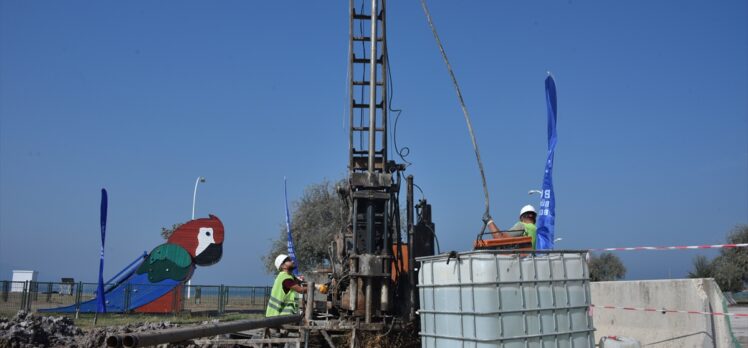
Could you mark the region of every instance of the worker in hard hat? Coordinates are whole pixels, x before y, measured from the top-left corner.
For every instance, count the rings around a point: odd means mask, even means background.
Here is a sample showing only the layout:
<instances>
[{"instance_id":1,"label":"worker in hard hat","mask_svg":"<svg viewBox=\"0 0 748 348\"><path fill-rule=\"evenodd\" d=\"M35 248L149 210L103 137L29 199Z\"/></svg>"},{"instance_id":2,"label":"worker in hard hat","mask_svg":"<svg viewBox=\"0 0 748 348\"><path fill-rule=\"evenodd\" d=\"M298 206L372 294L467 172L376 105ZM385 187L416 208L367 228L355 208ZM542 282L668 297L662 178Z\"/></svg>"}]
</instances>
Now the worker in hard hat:
<instances>
[{"instance_id":1,"label":"worker in hard hat","mask_svg":"<svg viewBox=\"0 0 748 348\"><path fill-rule=\"evenodd\" d=\"M266 317L285 315L299 314L298 303L298 293L307 293L307 288L301 285L301 281L293 275L292 271L296 266L292 259L287 254L279 254L273 263L279 272L274 282L270 295L266 311Z\"/></svg>"},{"instance_id":2,"label":"worker in hard hat","mask_svg":"<svg viewBox=\"0 0 748 348\"><path fill-rule=\"evenodd\" d=\"M296 266L292 258L285 254L279 254L274 261L274 266L278 269L279 273L274 282L270 295L266 311L266 317L285 315L293 315L299 313L298 302L298 294L307 293L307 287L302 285L301 280L293 275L292 273ZM327 285L323 284L316 285L317 290L323 293L327 293Z\"/></svg>"},{"instance_id":3,"label":"worker in hard hat","mask_svg":"<svg viewBox=\"0 0 748 348\"><path fill-rule=\"evenodd\" d=\"M537 213L532 205L526 205L520 209L519 221L508 230L504 232L523 231L523 235L531 237L532 243L532 248L535 249L537 236L536 231L536 223ZM492 234L494 238L503 238L504 234L494 222L490 215L487 214L483 217L487 227Z\"/></svg>"}]
</instances>

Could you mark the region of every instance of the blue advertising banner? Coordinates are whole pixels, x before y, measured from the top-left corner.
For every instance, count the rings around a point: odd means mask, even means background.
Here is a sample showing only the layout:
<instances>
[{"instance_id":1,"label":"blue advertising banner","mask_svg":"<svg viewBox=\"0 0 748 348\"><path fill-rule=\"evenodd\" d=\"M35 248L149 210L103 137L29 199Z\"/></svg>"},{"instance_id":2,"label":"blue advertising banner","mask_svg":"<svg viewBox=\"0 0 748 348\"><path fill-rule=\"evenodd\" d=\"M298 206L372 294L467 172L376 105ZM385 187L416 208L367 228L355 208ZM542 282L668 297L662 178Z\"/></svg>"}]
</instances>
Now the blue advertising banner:
<instances>
[{"instance_id":1,"label":"blue advertising banner","mask_svg":"<svg viewBox=\"0 0 748 348\"><path fill-rule=\"evenodd\" d=\"M553 78L549 75L545 81L548 122L547 128L548 134L548 151L544 174L542 189L542 195L540 203L540 208L538 212L536 249L554 249L555 220L555 195L553 189L553 185L552 176L554 160L554 153L557 141L557 133L556 129L557 119L557 109L556 86Z\"/></svg>"},{"instance_id":2,"label":"blue advertising banner","mask_svg":"<svg viewBox=\"0 0 748 348\"><path fill-rule=\"evenodd\" d=\"M106 313L106 304L103 279L104 257L105 238L106 228L107 214L108 198L106 189L102 188L101 193L100 218L101 238L100 263L99 267L97 293L96 297L97 299L97 313Z\"/></svg>"},{"instance_id":3,"label":"blue advertising banner","mask_svg":"<svg viewBox=\"0 0 748 348\"><path fill-rule=\"evenodd\" d=\"M287 234L287 243L288 255L293 261L296 266L293 271L294 276L299 276L298 265L296 258L291 229L290 214L288 206L287 189L286 179L284 176L284 187L285 209L286 218Z\"/></svg>"}]
</instances>

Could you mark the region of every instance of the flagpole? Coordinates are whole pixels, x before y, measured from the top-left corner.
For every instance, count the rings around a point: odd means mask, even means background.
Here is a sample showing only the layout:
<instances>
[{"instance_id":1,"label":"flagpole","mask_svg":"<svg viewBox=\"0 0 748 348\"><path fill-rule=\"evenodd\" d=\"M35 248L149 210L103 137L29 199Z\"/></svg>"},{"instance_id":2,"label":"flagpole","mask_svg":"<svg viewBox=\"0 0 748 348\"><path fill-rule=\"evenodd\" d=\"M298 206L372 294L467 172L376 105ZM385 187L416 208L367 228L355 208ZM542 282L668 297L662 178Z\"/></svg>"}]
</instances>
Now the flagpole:
<instances>
[{"instance_id":1,"label":"flagpole","mask_svg":"<svg viewBox=\"0 0 748 348\"><path fill-rule=\"evenodd\" d=\"M294 263L296 267L294 268L293 273L295 276L299 276L298 263L296 258L292 235L291 228L290 212L288 206L287 183L286 177L284 177L284 198L286 219L287 233L287 248L288 254Z\"/></svg>"}]
</instances>

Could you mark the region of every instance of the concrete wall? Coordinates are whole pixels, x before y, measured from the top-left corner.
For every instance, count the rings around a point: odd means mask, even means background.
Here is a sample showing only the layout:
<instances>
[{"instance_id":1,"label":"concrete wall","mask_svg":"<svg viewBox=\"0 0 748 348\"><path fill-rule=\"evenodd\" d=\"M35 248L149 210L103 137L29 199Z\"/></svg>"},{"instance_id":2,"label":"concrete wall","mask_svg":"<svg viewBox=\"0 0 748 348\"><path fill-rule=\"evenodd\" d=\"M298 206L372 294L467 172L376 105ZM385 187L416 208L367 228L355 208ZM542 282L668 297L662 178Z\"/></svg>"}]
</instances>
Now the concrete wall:
<instances>
[{"instance_id":1,"label":"concrete wall","mask_svg":"<svg viewBox=\"0 0 748 348\"><path fill-rule=\"evenodd\" d=\"M595 307L593 311L593 322L596 329L596 342L603 336L623 336L635 338L644 346L661 348L670 347L712 347L723 348L734 347L733 341L728 321L725 317L692 314L633 311ZM591 299L593 304L597 306L607 305L611 306L649 308L663 308L677 310L691 310L713 312L726 312L727 308L720 290L713 279L683 279L677 280L591 282Z\"/></svg>"}]
</instances>

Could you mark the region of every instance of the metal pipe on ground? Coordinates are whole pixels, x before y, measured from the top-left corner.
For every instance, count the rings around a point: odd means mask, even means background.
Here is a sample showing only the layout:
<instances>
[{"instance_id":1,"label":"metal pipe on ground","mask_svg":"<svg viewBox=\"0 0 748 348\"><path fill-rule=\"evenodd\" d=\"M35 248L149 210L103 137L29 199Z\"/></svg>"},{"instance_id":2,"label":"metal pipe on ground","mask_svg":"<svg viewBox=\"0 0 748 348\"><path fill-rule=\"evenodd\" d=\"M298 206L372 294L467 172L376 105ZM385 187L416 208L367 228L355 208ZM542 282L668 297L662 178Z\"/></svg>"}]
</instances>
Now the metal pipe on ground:
<instances>
[{"instance_id":1,"label":"metal pipe on ground","mask_svg":"<svg viewBox=\"0 0 748 348\"><path fill-rule=\"evenodd\" d=\"M284 324L298 323L302 319L302 315L298 315L278 316L261 319L241 320L223 323L215 323L189 327L185 327L154 332L132 333L124 335L117 335L109 336L106 341L107 347L117 347L121 344L122 346L130 348L156 345L165 343L178 342L190 339L236 332L267 327L278 327Z\"/></svg>"}]
</instances>

